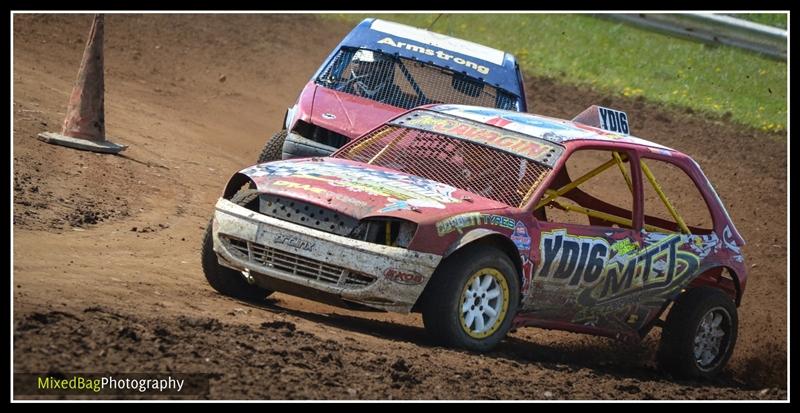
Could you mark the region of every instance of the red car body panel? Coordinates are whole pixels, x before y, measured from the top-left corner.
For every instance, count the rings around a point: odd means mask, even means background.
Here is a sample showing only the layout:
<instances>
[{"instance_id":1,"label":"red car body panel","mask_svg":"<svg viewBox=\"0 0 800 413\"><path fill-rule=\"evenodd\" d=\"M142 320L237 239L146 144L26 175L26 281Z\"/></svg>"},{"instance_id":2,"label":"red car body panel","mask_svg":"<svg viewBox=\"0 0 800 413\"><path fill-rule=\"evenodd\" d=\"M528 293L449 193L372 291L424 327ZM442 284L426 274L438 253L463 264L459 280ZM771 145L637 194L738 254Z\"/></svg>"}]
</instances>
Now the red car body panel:
<instances>
[{"instance_id":1,"label":"red car body panel","mask_svg":"<svg viewBox=\"0 0 800 413\"><path fill-rule=\"evenodd\" d=\"M362 135L372 129L375 125L379 125L405 111L405 110L351 94L337 91L316 85L310 81L306 88L314 88L312 101L310 106L308 100L301 101L301 111L310 114L306 121L348 137L352 139Z\"/></svg>"},{"instance_id":2,"label":"red car body panel","mask_svg":"<svg viewBox=\"0 0 800 413\"><path fill-rule=\"evenodd\" d=\"M693 246L706 249L710 252L699 260L693 274L684 275L697 277L683 286L710 285L727 291L738 304L746 287L747 273L740 250L744 242L705 176L690 157L677 151L658 149L637 144L623 143L614 140L576 139L564 143L566 151L553 170L562 168L571 154L579 149L602 149L628 152L632 157L632 164L637 164L640 158L661 160L679 167L692 179L709 207L714 225L712 234L688 236L688 240L677 245L677 251L696 253ZM520 311L514 325L521 326L526 325L600 335L626 340L637 340L644 336L652 323L665 308L653 307L642 311L642 315L629 312L638 318L632 329L602 327L576 323L575 318L579 311L571 312L560 302L557 308L562 317L554 318L550 313L543 316L537 311ZM542 245L542 233L567 227L569 234L578 237L606 238L610 241L627 239L644 246L652 245L645 236L648 232L621 229L611 237L601 235L607 228L600 231L582 226L544 222L532 218L529 225L533 228L531 240L532 245ZM533 292L537 287L536 283L543 260L541 250L531 249L530 260L538 264L536 270L522 276L526 281L533 280ZM556 174L552 174L540 186L530 203L522 209L529 211L541 198L544 192L550 185ZM634 227L641 228L644 221L641 198L634 202ZM682 291L677 289L662 297L665 306ZM635 183L644 182L639 168L632 168L632 178ZM728 268L734 277L731 281L719 275L723 268ZM560 295L559 299L577 298ZM529 213L522 216L533 216Z\"/></svg>"},{"instance_id":3,"label":"red car body panel","mask_svg":"<svg viewBox=\"0 0 800 413\"><path fill-rule=\"evenodd\" d=\"M441 183L413 177L413 181L420 182L403 185L407 194L415 194L417 197L402 203L396 203L389 188L385 191L378 187L383 176L388 176L397 181L410 176L385 168L334 158L321 158L317 160L305 158L279 161L252 167L242 172L254 181L259 191L293 198L315 205L339 211L346 215L361 219L382 216L402 219L417 223L421 228L432 226L437 221L452 215L475 211L508 208L504 204L461 190L450 187L433 194L430 189L433 185L444 187ZM437 242L423 242L417 245L416 249L441 255L446 248ZM429 205L435 203L442 208L430 207L422 207L417 211L404 207L414 200L429 201ZM376 177L373 193L367 192L364 177L372 171ZM335 173L349 168L358 168L359 174ZM470 196L471 202L464 201L460 198ZM259 170L266 173L260 175Z\"/></svg>"},{"instance_id":4,"label":"red car body panel","mask_svg":"<svg viewBox=\"0 0 800 413\"><path fill-rule=\"evenodd\" d=\"M419 226L408 249L445 256L467 243L486 236L498 236L517 247L522 282L520 310L514 322L517 327L527 325L637 340L644 336L669 303L685 289L699 285L712 285L730 293L738 304L745 289L747 274L740 248L744 243L715 191L696 163L688 156L677 151L633 137L625 137L573 122L554 120L572 135L558 143L564 147L563 154L526 204L518 208L434 181L401 173L387 168L335 158L358 142L352 142L328 158L281 161L253 166L240 172L253 180L261 191L282 195L329 208L360 219L383 216L412 221ZM541 221L534 216L534 208L550 185L560 186L558 173L574 151L588 148L623 152L629 155L634 189L633 228L615 228L594 218L589 226ZM648 221L662 228L673 228L676 232L653 232L644 230L642 184L644 180L639 159L653 159L671 163L685 172L698 188L712 215L713 229L708 233L680 234L675 223L648 217ZM337 114L336 130L356 132L358 123L373 125L381 123L377 118L391 115L390 110L376 110L370 120L353 119L343 103L336 107L332 102L360 104L332 91L319 89L314 99L326 99L325 108L342 107L343 121ZM614 208L576 190L582 205L593 208ZM492 120L491 125L514 131L518 120ZM529 116L531 124L552 119ZM722 276L722 269L727 269L732 278ZM428 110L438 111L437 106L426 106ZM309 116L318 116L309 108Z\"/></svg>"}]
</instances>

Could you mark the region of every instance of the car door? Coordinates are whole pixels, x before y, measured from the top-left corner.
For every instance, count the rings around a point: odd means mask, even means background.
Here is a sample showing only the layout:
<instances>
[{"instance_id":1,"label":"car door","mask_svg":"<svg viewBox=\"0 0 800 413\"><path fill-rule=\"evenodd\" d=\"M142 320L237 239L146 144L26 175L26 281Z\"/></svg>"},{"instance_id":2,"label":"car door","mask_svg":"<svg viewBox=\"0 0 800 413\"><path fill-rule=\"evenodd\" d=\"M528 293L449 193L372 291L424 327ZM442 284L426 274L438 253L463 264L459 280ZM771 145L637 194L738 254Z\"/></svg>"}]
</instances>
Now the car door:
<instances>
[{"instance_id":1,"label":"car door","mask_svg":"<svg viewBox=\"0 0 800 413\"><path fill-rule=\"evenodd\" d=\"M522 308L527 315L543 323L566 329L620 331L631 334L640 326L644 315L636 306L635 299L628 296L636 289L642 269L638 258L644 254L641 229L639 171L631 167L631 159L638 159L634 152L604 148L594 149L590 148L571 152L534 208L534 214L538 230L532 240L531 260L536 263L530 287L525 296Z\"/></svg>"},{"instance_id":2,"label":"car door","mask_svg":"<svg viewBox=\"0 0 800 413\"><path fill-rule=\"evenodd\" d=\"M693 279L707 268L715 266L714 258L723 246L723 240L714 230L713 219L707 202L694 181L677 161L679 155L671 155L667 150L662 153L644 153L637 164L642 173L643 209L643 221L642 238L647 252L648 276L642 288L646 291L644 299L653 307L663 306L679 294Z\"/></svg>"}]
</instances>

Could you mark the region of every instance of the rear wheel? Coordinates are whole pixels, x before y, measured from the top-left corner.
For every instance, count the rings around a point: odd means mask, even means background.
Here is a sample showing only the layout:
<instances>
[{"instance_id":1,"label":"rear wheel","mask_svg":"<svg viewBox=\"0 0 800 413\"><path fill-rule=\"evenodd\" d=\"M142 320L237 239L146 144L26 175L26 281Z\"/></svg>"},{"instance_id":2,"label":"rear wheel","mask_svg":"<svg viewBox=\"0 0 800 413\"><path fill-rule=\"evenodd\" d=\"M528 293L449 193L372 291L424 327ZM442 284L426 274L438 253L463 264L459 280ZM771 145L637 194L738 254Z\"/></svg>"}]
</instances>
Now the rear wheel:
<instances>
[{"instance_id":1,"label":"rear wheel","mask_svg":"<svg viewBox=\"0 0 800 413\"><path fill-rule=\"evenodd\" d=\"M257 163L263 163L282 159L282 150L287 134L287 130L282 130L274 135L267 141L258 158Z\"/></svg>"},{"instance_id":2,"label":"rear wheel","mask_svg":"<svg viewBox=\"0 0 800 413\"><path fill-rule=\"evenodd\" d=\"M519 291L519 283L517 273L511 260L501 251L492 247L484 247L480 249L471 248L448 258L440 267L426 290L425 303L422 310L423 320L426 330L441 344L476 351L489 351L503 339L510 328L512 320L517 310Z\"/></svg>"},{"instance_id":3,"label":"rear wheel","mask_svg":"<svg viewBox=\"0 0 800 413\"><path fill-rule=\"evenodd\" d=\"M208 282L215 290L224 295L242 299L255 300L260 300L265 298L273 292L271 291L247 282L241 272L226 267L219 264L217 256L213 249L212 221L210 221L207 227L204 235L201 253L201 263L204 274ZM230 200L240 205L245 205L252 201L258 196L258 192L254 190L245 188L240 191Z\"/></svg>"},{"instance_id":4,"label":"rear wheel","mask_svg":"<svg viewBox=\"0 0 800 413\"><path fill-rule=\"evenodd\" d=\"M660 368L678 378L689 379L695 378L706 379L713 377L722 370L732 354L737 339L738 319L736 306L730 297L721 290L709 287L698 287L687 292L678 298L668 316L663 330L658 356Z\"/></svg>"}]
</instances>

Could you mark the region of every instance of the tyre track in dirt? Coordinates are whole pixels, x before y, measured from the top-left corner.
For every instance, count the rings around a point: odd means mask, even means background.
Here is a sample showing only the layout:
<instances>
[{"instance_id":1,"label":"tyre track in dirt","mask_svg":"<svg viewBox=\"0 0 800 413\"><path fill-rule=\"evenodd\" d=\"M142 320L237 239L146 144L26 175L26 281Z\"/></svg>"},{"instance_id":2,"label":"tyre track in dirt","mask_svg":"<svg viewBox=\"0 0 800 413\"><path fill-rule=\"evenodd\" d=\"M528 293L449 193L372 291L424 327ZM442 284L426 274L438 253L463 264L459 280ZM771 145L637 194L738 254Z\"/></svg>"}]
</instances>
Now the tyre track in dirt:
<instances>
[{"instance_id":1,"label":"tyre track in dirt","mask_svg":"<svg viewBox=\"0 0 800 413\"><path fill-rule=\"evenodd\" d=\"M523 328L488 356L432 347L417 315L351 312L279 294L264 304L244 303L219 296L205 284L199 264L200 240L214 202L230 174L254 161L266 138L278 128L284 112L327 53L351 27L306 15L107 15L106 20L106 115L108 136L116 142L132 145L124 157L102 156L43 144L34 139L37 132L59 129L91 19L88 15L15 15L14 20L14 251L15 367L18 371L67 370L96 365L102 371L129 371L140 368L180 372L207 371L218 373L208 397L275 398L710 398L783 398L786 386L786 283L785 138L767 135L714 119L659 107L640 100L608 98L591 91L535 78L528 78L529 100L535 113L569 118L594 102L627 110L635 133L694 155L715 185L748 243L745 254L752 269L741 312L740 339L729 370L719 381L709 384L674 382L660 375L652 362L658 334L653 334L640 346L627 346L601 338ZM172 332L169 341L155 332L161 329Z\"/></svg>"},{"instance_id":2,"label":"tyre track in dirt","mask_svg":"<svg viewBox=\"0 0 800 413\"><path fill-rule=\"evenodd\" d=\"M775 388L764 393L744 392L729 384L672 383L654 373L641 373L635 379L617 372L552 361L528 360L516 356L508 347L527 345L513 340L497 353L478 355L408 343L377 348L349 336L339 340L321 337L298 328L291 317L278 317L254 325L221 323L218 319L181 315L174 318L140 318L120 313L105 307L91 306L79 311L31 312L16 322L15 347L30 370L44 372L82 371L89 365L120 373L150 371L211 374L209 392L202 398L319 399L473 399L615 399L631 397L646 399L659 398L666 387L675 399L705 399L711 391L718 398L731 399L780 397L783 393ZM71 337L53 348L52 337ZM61 355L58 361L52 361L50 355L55 351Z\"/></svg>"}]
</instances>

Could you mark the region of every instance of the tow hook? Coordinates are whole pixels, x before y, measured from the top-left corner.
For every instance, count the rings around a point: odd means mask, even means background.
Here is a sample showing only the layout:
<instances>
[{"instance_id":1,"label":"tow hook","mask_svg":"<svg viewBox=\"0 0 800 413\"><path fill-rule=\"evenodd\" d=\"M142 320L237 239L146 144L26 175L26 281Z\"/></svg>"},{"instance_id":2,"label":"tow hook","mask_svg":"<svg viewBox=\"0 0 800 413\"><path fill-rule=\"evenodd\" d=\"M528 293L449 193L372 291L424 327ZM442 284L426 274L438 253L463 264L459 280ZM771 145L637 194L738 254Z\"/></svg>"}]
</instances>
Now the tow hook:
<instances>
[{"instance_id":1,"label":"tow hook","mask_svg":"<svg viewBox=\"0 0 800 413\"><path fill-rule=\"evenodd\" d=\"M250 273L250 271L249 269L245 269L242 271L241 272L247 283L252 285L253 284L255 283L255 280Z\"/></svg>"}]
</instances>

